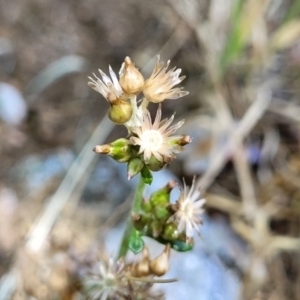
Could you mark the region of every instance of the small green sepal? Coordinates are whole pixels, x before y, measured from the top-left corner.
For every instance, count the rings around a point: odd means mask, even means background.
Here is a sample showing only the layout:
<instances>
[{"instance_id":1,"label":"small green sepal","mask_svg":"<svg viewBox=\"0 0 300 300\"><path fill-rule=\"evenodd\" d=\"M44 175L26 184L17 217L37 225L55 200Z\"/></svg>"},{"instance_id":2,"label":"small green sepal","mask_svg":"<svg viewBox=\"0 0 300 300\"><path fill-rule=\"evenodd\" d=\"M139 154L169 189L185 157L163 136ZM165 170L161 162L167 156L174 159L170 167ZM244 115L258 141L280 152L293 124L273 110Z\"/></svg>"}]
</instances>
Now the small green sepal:
<instances>
[{"instance_id":1,"label":"small green sepal","mask_svg":"<svg viewBox=\"0 0 300 300\"><path fill-rule=\"evenodd\" d=\"M136 254L140 253L144 248L144 242L141 236L141 233L137 230L133 230L131 235L129 239L129 243L128 246L130 250Z\"/></svg>"},{"instance_id":2,"label":"small green sepal","mask_svg":"<svg viewBox=\"0 0 300 300\"><path fill-rule=\"evenodd\" d=\"M147 160L146 164L151 171L158 171L164 169L167 165L167 163L159 161L156 157L152 155L148 161Z\"/></svg>"},{"instance_id":3,"label":"small green sepal","mask_svg":"<svg viewBox=\"0 0 300 300\"><path fill-rule=\"evenodd\" d=\"M137 157L130 159L127 166L127 170L128 180L129 180L139 173L142 169L144 165L144 161Z\"/></svg>"},{"instance_id":4,"label":"small green sepal","mask_svg":"<svg viewBox=\"0 0 300 300\"><path fill-rule=\"evenodd\" d=\"M151 185L152 181L153 181L153 177L151 172L148 168L147 166L144 166L141 171L141 176L144 182L145 183Z\"/></svg>"}]
</instances>

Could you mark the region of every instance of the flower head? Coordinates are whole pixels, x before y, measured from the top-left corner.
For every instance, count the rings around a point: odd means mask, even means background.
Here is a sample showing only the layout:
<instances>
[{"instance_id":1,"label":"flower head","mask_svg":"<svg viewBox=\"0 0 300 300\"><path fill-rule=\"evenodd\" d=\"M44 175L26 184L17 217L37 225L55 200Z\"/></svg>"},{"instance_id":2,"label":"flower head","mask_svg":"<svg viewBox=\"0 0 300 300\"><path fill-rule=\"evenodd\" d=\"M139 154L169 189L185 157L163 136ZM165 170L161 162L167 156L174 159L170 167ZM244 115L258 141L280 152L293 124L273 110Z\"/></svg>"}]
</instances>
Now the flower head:
<instances>
[{"instance_id":1,"label":"flower head","mask_svg":"<svg viewBox=\"0 0 300 300\"><path fill-rule=\"evenodd\" d=\"M195 230L200 236L199 224L202 224L202 220L201 216L204 212L203 206L206 200L200 197L200 190L195 188L195 179L194 177L192 185L189 189L186 185L185 181L183 191L180 187L181 191L180 196L175 205L175 214L171 216L168 220L169 223L174 221L178 222L178 230L181 232L185 232L187 238L192 238Z\"/></svg>"},{"instance_id":2,"label":"flower head","mask_svg":"<svg viewBox=\"0 0 300 300\"><path fill-rule=\"evenodd\" d=\"M184 120L181 121L174 125L169 127L172 122L174 118L174 114L170 119L166 119L161 121L161 106L159 106L153 125L150 114L148 110L146 110L141 121L142 125L139 127L135 127L131 128L132 132L137 135L130 138L130 142L134 145L140 146L139 153L143 153L145 162L149 161L153 155L158 161L163 162L169 162L175 158L175 153L182 151L183 147L176 143L183 137L179 136L171 136L174 132L184 124Z\"/></svg>"},{"instance_id":3,"label":"flower head","mask_svg":"<svg viewBox=\"0 0 300 300\"><path fill-rule=\"evenodd\" d=\"M158 56L156 64L154 69L150 78L145 81L145 84L143 89L143 93L146 99L151 102L155 103L159 103L167 99L176 99L184 96L188 94L188 92L183 90L183 88L172 88L176 85L182 82L185 78L185 76L179 77L181 70L175 67L167 71L170 63L170 59L164 67L164 62L160 62L160 56Z\"/></svg>"},{"instance_id":4,"label":"flower head","mask_svg":"<svg viewBox=\"0 0 300 300\"><path fill-rule=\"evenodd\" d=\"M99 69L100 75L101 73L102 80L99 78L94 74L95 79L91 77L87 77L92 81L88 82L89 86L98 92L103 95L103 96L108 102L112 103L121 98L121 97L124 93L120 85L117 77L115 73L112 69L110 65L109 67L109 71L111 78L104 73L101 69Z\"/></svg>"},{"instance_id":5,"label":"flower head","mask_svg":"<svg viewBox=\"0 0 300 300\"><path fill-rule=\"evenodd\" d=\"M89 294L91 300L96 300L117 299L121 298L126 291L128 285L126 281L124 281L125 270L124 267L124 262L120 259L116 264L112 257L108 261L104 260L99 262L98 270L98 274L96 274L92 277L88 278L85 282L85 286Z\"/></svg>"},{"instance_id":6,"label":"flower head","mask_svg":"<svg viewBox=\"0 0 300 300\"><path fill-rule=\"evenodd\" d=\"M143 253L142 259L133 263L128 263L122 258L115 262L112 258L105 258L99 262L97 270L92 273L84 282L84 286L88 295L87 299L94 300L111 300L116 299L120 300L133 299L139 299L152 300L156 299L161 300L165 299L164 295L158 291L153 291L152 289L153 283L160 281L153 279L153 276L159 276L166 273L168 269L169 251L169 245L159 257L151 261L149 255L148 249L145 246ZM151 266L152 261L154 266Z\"/></svg>"}]
</instances>

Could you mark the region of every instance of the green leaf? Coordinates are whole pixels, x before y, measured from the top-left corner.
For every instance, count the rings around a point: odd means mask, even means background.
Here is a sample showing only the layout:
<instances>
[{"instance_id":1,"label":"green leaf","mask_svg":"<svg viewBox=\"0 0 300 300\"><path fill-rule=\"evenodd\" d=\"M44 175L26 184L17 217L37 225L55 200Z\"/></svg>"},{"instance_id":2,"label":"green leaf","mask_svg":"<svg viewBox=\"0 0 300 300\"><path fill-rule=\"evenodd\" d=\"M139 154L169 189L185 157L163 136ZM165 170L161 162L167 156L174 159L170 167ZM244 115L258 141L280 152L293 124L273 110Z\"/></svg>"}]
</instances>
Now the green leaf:
<instances>
[{"instance_id":1,"label":"green leaf","mask_svg":"<svg viewBox=\"0 0 300 300\"><path fill-rule=\"evenodd\" d=\"M221 58L221 68L224 70L231 62L234 57L240 52L242 47L241 43L241 39L239 35L239 29L240 21L244 0L236 0L234 5L233 7L231 19L231 29L228 40Z\"/></svg>"},{"instance_id":2,"label":"green leaf","mask_svg":"<svg viewBox=\"0 0 300 300\"><path fill-rule=\"evenodd\" d=\"M295 18L300 14L300 1L298 0L294 0L293 4L290 7L285 18L285 22Z\"/></svg>"}]
</instances>

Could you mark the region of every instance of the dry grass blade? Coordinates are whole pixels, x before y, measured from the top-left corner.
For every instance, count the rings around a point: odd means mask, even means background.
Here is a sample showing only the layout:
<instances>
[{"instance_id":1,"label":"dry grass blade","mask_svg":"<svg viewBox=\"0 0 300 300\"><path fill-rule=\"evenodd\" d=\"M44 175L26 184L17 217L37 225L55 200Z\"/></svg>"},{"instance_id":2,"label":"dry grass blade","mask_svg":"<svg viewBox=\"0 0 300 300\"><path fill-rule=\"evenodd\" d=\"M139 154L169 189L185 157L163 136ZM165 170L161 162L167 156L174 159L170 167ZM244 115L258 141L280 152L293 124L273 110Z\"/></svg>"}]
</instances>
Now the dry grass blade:
<instances>
[{"instance_id":1,"label":"dry grass blade","mask_svg":"<svg viewBox=\"0 0 300 300\"><path fill-rule=\"evenodd\" d=\"M224 23L226 23L230 10L224 13L224 9L223 8L222 13L214 8L215 12L211 11L211 18L208 30L207 28L200 30L203 26L201 26L200 22L191 22L191 18L186 18L183 16L188 24L194 29L200 43L205 48L206 60L206 68L209 74L215 90L215 93L210 104L212 106L220 124L220 128L227 128L227 131L230 131L234 124L234 120L229 107L228 103L223 95L223 91L220 82L218 67L219 59L221 54L220 49L216 50L216 41L212 41L211 35L215 36L215 39L223 40L218 29ZM242 143L234 145L239 147L232 153L236 172L244 206L244 210L247 215L252 216L256 207L256 200L254 187L249 164ZM255 1L251 3L250 10L251 14L245 12L245 17L241 18L241 24L243 28L239 28L241 35L248 34L256 16L262 14L262 7L266 6L266 1ZM179 14L177 2L171 2ZM212 17L217 13L218 17ZM221 17L224 21L219 21ZM213 6L217 6L216 2ZM208 31L211 34L207 34Z\"/></svg>"},{"instance_id":2,"label":"dry grass blade","mask_svg":"<svg viewBox=\"0 0 300 300\"><path fill-rule=\"evenodd\" d=\"M231 198L220 195L209 193L207 193L205 199L206 197L206 205L213 208L220 210L231 215L236 215L241 213L242 211L242 204L237 200L235 201Z\"/></svg>"},{"instance_id":3,"label":"dry grass blade","mask_svg":"<svg viewBox=\"0 0 300 300\"><path fill-rule=\"evenodd\" d=\"M231 134L225 146L220 151L212 160L212 162L205 174L198 180L197 185L200 189L205 191L213 182L216 177L222 169L229 157L235 150L249 133L252 129L262 117L269 106L272 98L271 93L271 87L275 85L278 80L273 80L266 83L258 89L257 97L248 109L237 127Z\"/></svg>"},{"instance_id":4,"label":"dry grass blade","mask_svg":"<svg viewBox=\"0 0 300 300\"><path fill-rule=\"evenodd\" d=\"M293 103L288 103L285 101L278 99L274 99L274 100L268 109L270 111L286 118L292 120L296 122L300 122L300 107L297 105Z\"/></svg>"},{"instance_id":5,"label":"dry grass blade","mask_svg":"<svg viewBox=\"0 0 300 300\"><path fill-rule=\"evenodd\" d=\"M290 47L295 43L296 43L300 36L300 21L298 20L291 20L279 28L273 35L270 42L270 46L272 50L283 50Z\"/></svg>"},{"instance_id":6,"label":"dry grass blade","mask_svg":"<svg viewBox=\"0 0 300 300\"><path fill-rule=\"evenodd\" d=\"M106 116L99 124L71 166L64 179L55 193L50 199L48 204L37 220L33 225L31 232L28 234L26 246L33 251L39 251L43 244L56 220L61 212L84 173L88 167L96 158L95 154L91 150L95 144L103 142L107 137L111 131L114 125L113 125Z\"/></svg>"},{"instance_id":7,"label":"dry grass blade","mask_svg":"<svg viewBox=\"0 0 300 300\"><path fill-rule=\"evenodd\" d=\"M177 52L183 47L186 42L190 37L191 30L187 26L185 21L181 21L176 27L170 37L160 49L159 53L162 57L166 57L171 58L176 55ZM141 69L141 71L147 73L151 73L151 69L153 65L155 65L156 60L156 56L153 56L149 57L144 57L148 59L141 63L145 65ZM139 53L137 53L138 57Z\"/></svg>"},{"instance_id":8,"label":"dry grass blade","mask_svg":"<svg viewBox=\"0 0 300 300\"><path fill-rule=\"evenodd\" d=\"M80 180L89 166L96 160L96 156L92 150L93 146L98 143L104 141L111 131L114 125L106 116L98 125L76 159L71 166L57 190L51 198L44 210L37 219L27 237L26 247L33 251L39 251L44 243L53 226L69 199ZM0 283L0 300L4 300L8 299L14 290L16 282L15 273L13 269L9 274L8 273Z\"/></svg>"},{"instance_id":9,"label":"dry grass blade","mask_svg":"<svg viewBox=\"0 0 300 300\"><path fill-rule=\"evenodd\" d=\"M244 148L242 144L239 148L237 148L234 154L234 164L235 170L237 174L237 177L241 192L244 208L244 212L247 216L252 218L255 212L257 206L255 193L253 181L251 174L251 170L249 165L245 147Z\"/></svg>"}]
</instances>

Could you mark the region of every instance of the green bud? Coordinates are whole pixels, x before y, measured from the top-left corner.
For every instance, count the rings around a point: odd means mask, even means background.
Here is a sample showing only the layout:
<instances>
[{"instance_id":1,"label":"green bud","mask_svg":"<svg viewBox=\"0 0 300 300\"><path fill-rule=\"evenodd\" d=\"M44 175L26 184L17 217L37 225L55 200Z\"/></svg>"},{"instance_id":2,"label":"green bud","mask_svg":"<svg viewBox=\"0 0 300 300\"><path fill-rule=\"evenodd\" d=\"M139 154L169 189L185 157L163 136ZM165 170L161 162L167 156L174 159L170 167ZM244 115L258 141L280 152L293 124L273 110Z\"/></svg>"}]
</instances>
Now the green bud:
<instances>
[{"instance_id":1,"label":"green bud","mask_svg":"<svg viewBox=\"0 0 300 300\"><path fill-rule=\"evenodd\" d=\"M136 212L132 213L132 221L135 228L139 230L143 230L148 223L150 222L151 218L151 214L147 213L134 213Z\"/></svg>"},{"instance_id":2,"label":"green bud","mask_svg":"<svg viewBox=\"0 0 300 300\"><path fill-rule=\"evenodd\" d=\"M160 236L163 228L161 223L157 221L152 221L149 227L150 232L152 236L152 237L157 238Z\"/></svg>"},{"instance_id":3,"label":"green bud","mask_svg":"<svg viewBox=\"0 0 300 300\"><path fill-rule=\"evenodd\" d=\"M166 224L163 231L162 236L165 240L172 241L177 240L179 236L178 225L175 223L174 222Z\"/></svg>"},{"instance_id":4,"label":"green bud","mask_svg":"<svg viewBox=\"0 0 300 300\"><path fill-rule=\"evenodd\" d=\"M162 188L155 192L151 194L150 198L150 202L151 202L153 206L155 206L159 204L169 204L170 198L170 194L172 190L176 185L176 181L172 180L171 180Z\"/></svg>"},{"instance_id":5,"label":"green bud","mask_svg":"<svg viewBox=\"0 0 300 300\"><path fill-rule=\"evenodd\" d=\"M150 159L146 162L148 168L152 171L157 171L161 170L167 166L167 163L166 162L162 162L158 160L155 156L152 155Z\"/></svg>"},{"instance_id":6,"label":"green bud","mask_svg":"<svg viewBox=\"0 0 300 300\"><path fill-rule=\"evenodd\" d=\"M156 218L161 221L167 221L171 215L168 209L169 204L160 204L155 206L153 211Z\"/></svg>"},{"instance_id":7,"label":"green bud","mask_svg":"<svg viewBox=\"0 0 300 300\"><path fill-rule=\"evenodd\" d=\"M92 150L96 152L96 153L107 154L117 161L122 163L126 162L131 158L132 154L131 147L132 147L128 140L124 138L122 138L115 141L110 144L102 145L98 145Z\"/></svg>"},{"instance_id":8,"label":"green bud","mask_svg":"<svg viewBox=\"0 0 300 300\"><path fill-rule=\"evenodd\" d=\"M116 160L120 162L126 162L131 158L132 154L132 147L128 140L124 138L119 138L121 139L118 139L112 143L111 144L112 148L111 152L111 156Z\"/></svg>"},{"instance_id":9,"label":"green bud","mask_svg":"<svg viewBox=\"0 0 300 300\"><path fill-rule=\"evenodd\" d=\"M127 167L128 180L129 180L139 173L142 169L144 165L144 161L139 158L134 158L130 160L129 161Z\"/></svg>"},{"instance_id":10,"label":"green bud","mask_svg":"<svg viewBox=\"0 0 300 300\"><path fill-rule=\"evenodd\" d=\"M150 201L148 200L150 199L143 198L141 205L141 209L145 212L152 212L153 207Z\"/></svg>"},{"instance_id":11,"label":"green bud","mask_svg":"<svg viewBox=\"0 0 300 300\"><path fill-rule=\"evenodd\" d=\"M123 100L118 99L113 102L110 103L111 105L110 109L109 107L108 115L111 121L117 124L123 124L130 120L133 111L130 103L124 100Z\"/></svg>"},{"instance_id":12,"label":"green bud","mask_svg":"<svg viewBox=\"0 0 300 300\"><path fill-rule=\"evenodd\" d=\"M129 244L128 246L130 250L136 254L137 254L143 250L144 248L144 242L139 231L135 230L133 230L131 235L130 236L129 240Z\"/></svg>"},{"instance_id":13,"label":"green bud","mask_svg":"<svg viewBox=\"0 0 300 300\"><path fill-rule=\"evenodd\" d=\"M151 172L148 168L148 167L144 165L144 166L141 171L141 176L144 182L145 183L151 185L152 181L153 181L153 177Z\"/></svg>"}]
</instances>

